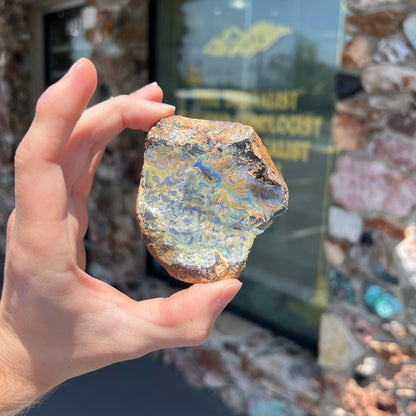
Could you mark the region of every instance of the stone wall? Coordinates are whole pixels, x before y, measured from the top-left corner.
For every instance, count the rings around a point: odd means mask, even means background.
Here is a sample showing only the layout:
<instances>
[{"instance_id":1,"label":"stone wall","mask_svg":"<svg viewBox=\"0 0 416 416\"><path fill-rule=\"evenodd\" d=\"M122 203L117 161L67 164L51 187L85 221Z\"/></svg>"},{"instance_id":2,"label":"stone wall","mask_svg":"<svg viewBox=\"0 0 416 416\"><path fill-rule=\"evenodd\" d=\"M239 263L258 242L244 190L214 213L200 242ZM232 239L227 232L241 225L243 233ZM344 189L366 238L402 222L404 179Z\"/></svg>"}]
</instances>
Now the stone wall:
<instances>
[{"instance_id":1,"label":"stone wall","mask_svg":"<svg viewBox=\"0 0 416 416\"><path fill-rule=\"evenodd\" d=\"M15 150L30 121L28 114L31 110L28 108L29 96L30 67L27 58L31 37L28 31L28 17L27 10L18 2L7 0L0 0L0 7L0 131L0 265L4 259L5 235L8 217L14 206L14 186L13 159Z\"/></svg>"},{"instance_id":2,"label":"stone wall","mask_svg":"<svg viewBox=\"0 0 416 416\"><path fill-rule=\"evenodd\" d=\"M416 88L416 2L400 0L346 0L348 11L345 22L345 32L348 36L341 58L342 68L337 78L338 99L333 123L332 142L339 152L335 169L330 178L333 203L329 213L329 237L325 243L326 257L332 267L329 280L330 309L322 318L320 342L320 364L328 370L323 374L328 390L332 390L334 402L339 406L337 415L349 412L355 415L416 415L416 227L416 108L414 103Z\"/></svg>"},{"instance_id":3,"label":"stone wall","mask_svg":"<svg viewBox=\"0 0 416 416\"><path fill-rule=\"evenodd\" d=\"M109 144L96 174L96 178L89 202L89 229L87 239L88 270L90 274L118 287L124 291L137 289L145 272L145 252L135 218L135 203L144 146L144 132L127 130ZM147 84L149 76L148 69L148 0L133 0L116 2L105 0L90 1L90 14L96 15L95 24L86 32L86 38L94 47L90 58L96 66L98 75L98 86L94 101L101 101L109 97L131 92Z\"/></svg>"}]
</instances>

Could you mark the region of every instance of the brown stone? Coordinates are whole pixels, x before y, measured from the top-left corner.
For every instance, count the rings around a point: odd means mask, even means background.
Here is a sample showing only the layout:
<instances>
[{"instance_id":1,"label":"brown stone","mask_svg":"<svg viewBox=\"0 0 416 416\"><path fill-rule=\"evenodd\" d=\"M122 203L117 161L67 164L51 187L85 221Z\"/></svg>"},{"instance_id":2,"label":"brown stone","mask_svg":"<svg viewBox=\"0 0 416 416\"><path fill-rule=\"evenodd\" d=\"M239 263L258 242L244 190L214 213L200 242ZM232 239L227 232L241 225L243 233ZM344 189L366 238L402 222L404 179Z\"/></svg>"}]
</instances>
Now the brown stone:
<instances>
[{"instance_id":1,"label":"brown stone","mask_svg":"<svg viewBox=\"0 0 416 416\"><path fill-rule=\"evenodd\" d=\"M324 250L326 259L330 265L337 267L341 266L344 262L348 249L348 244L344 242L330 239L329 239L324 242Z\"/></svg>"},{"instance_id":2,"label":"brown stone","mask_svg":"<svg viewBox=\"0 0 416 416\"><path fill-rule=\"evenodd\" d=\"M252 128L238 123L209 121L173 116L161 120L151 129L146 138L146 148L137 203L138 222L145 242L150 252L173 277L189 282L208 282L238 277L243 270L254 239L266 229L276 217L287 209L288 191L285 182L273 163L260 139Z\"/></svg>"},{"instance_id":3,"label":"brown stone","mask_svg":"<svg viewBox=\"0 0 416 416\"><path fill-rule=\"evenodd\" d=\"M404 227L399 223L392 220L388 220L381 216L370 216L365 218L364 225L365 228L376 229L381 231L395 239L402 240L404 237Z\"/></svg>"},{"instance_id":4,"label":"brown stone","mask_svg":"<svg viewBox=\"0 0 416 416\"><path fill-rule=\"evenodd\" d=\"M405 17L405 13L400 11L393 11L382 11L374 13L350 15L346 17L345 24L345 32L349 35L356 35L361 34L380 37L387 36L399 32L401 29L401 25Z\"/></svg>"},{"instance_id":5,"label":"brown stone","mask_svg":"<svg viewBox=\"0 0 416 416\"><path fill-rule=\"evenodd\" d=\"M398 401L390 392L384 391L378 388L374 382L365 387L360 387L352 378L347 384L342 400L343 406L352 411L355 416L400 416L402 415L400 403Z\"/></svg>"},{"instance_id":6,"label":"brown stone","mask_svg":"<svg viewBox=\"0 0 416 416\"><path fill-rule=\"evenodd\" d=\"M399 132L405 135L413 138L416 137L416 114L407 112L405 113L395 113L391 115L388 121L388 125L391 129Z\"/></svg>"},{"instance_id":7,"label":"brown stone","mask_svg":"<svg viewBox=\"0 0 416 416\"><path fill-rule=\"evenodd\" d=\"M198 356L198 362L201 366L207 370L211 371L218 374L223 374L226 372L225 365L221 357L221 355L218 351L206 348L200 348Z\"/></svg>"},{"instance_id":8,"label":"brown stone","mask_svg":"<svg viewBox=\"0 0 416 416\"><path fill-rule=\"evenodd\" d=\"M364 120L368 120L373 118L371 113L373 112L371 108L369 108L369 97L365 94L356 94L350 98L345 99L336 102L336 111L339 113L346 113L351 115L359 119Z\"/></svg>"},{"instance_id":9,"label":"brown stone","mask_svg":"<svg viewBox=\"0 0 416 416\"><path fill-rule=\"evenodd\" d=\"M147 40L147 29L144 24L145 22L142 21L135 16L130 11L122 13L119 17L118 26L118 31L119 31L117 39L123 42L139 42Z\"/></svg>"},{"instance_id":10,"label":"brown stone","mask_svg":"<svg viewBox=\"0 0 416 416\"><path fill-rule=\"evenodd\" d=\"M383 112L376 109L370 105L369 100L373 97L369 97L367 94L361 93L363 94L356 94L353 96L336 102L336 113L345 113L355 117L363 122L374 123L378 121L383 118Z\"/></svg>"},{"instance_id":11,"label":"brown stone","mask_svg":"<svg viewBox=\"0 0 416 416\"><path fill-rule=\"evenodd\" d=\"M362 73L361 80L364 89L368 94L389 93L395 93L399 92L402 93L416 91L416 72L414 69L387 64L381 65L371 65L365 68Z\"/></svg>"},{"instance_id":12,"label":"brown stone","mask_svg":"<svg viewBox=\"0 0 416 416\"><path fill-rule=\"evenodd\" d=\"M370 63L372 59L371 48L369 44L363 37L357 36L350 40L344 47L342 54L342 66L345 68L357 67L361 68Z\"/></svg>"},{"instance_id":13,"label":"brown stone","mask_svg":"<svg viewBox=\"0 0 416 416\"><path fill-rule=\"evenodd\" d=\"M394 375L394 380L398 389L407 389L416 390L416 364L404 364L401 368L399 372Z\"/></svg>"},{"instance_id":14,"label":"brown stone","mask_svg":"<svg viewBox=\"0 0 416 416\"><path fill-rule=\"evenodd\" d=\"M416 354L410 345L400 345L394 342L384 342L372 339L366 344L369 348L390 364L396 365L412 361L416 359Z\"/></svg>"},{"instance_id":15,"label":"brown stone","mask_svg":"<svg viewBox=\"0 0 416 416\"><path fill-rule=\"evenodd\" d=\"M382 329L387 332L391 335L396 339L403 339L407 337L408 333L407 329L406 328L403 324L398 321L391 321L383 324L382 325Z\"/></svg>"},{"instance_id":16,"label":"brown stone","mask_svg":"<svg viewBox=\"0 0 416 416\"><path fill-rule=\"evenodd\" d=\"M343 150L354 150L363 149L365 145L365 140L367 133L367 124L364 122L346 113L341 113L333 116L332 127L332 141L337 148Z\"/></svg>"},{"instance_id":17,"label":"brown stone","mask_svg":"<svg viewBox=\"0 0 416 416\"><path fill-rule=\"evenodd\" d=\"M260 378L264 376L265 372L263 369L256 365L252 358L247 354L246 353L242 353L240 357L241 364L241 368L242 372L250 378L255 380Z\"/></svg>"},{"instance_id":18,"label":"brown stone","mask_svg":"<svg viewBox=\"0 0 416 416\"><path fill-rule=\"evenodd\" d=\"M391 379L384 376L380 374L377 374L376 377L377 382L380 387L386 390L392 390L395 388L395 384L394 380Z\"/></svg>"},{"instance_id":19,"label":"brown stone","mask_svg":"<svg viewBox=\"0 0 416 416\"><path fill-rule=\"evenodd\" d=\"M416 415L416 401L413 401L409 403L406 410L406 415L408 416L412 416Z\"/></svg>"}]
</instances>

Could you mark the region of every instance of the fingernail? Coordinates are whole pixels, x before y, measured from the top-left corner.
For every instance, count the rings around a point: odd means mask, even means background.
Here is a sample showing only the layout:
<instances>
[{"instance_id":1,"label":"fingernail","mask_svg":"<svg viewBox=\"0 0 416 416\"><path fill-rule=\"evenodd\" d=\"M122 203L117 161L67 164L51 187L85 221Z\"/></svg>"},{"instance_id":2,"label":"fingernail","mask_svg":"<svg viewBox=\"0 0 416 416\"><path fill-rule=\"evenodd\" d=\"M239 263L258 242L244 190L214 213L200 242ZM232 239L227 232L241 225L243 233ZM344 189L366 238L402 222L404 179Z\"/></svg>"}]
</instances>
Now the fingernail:
<instances>
[{"instance_id":1,"label":"fingernail","mask_svg":"<svg viewBox=\"0 0 416 416\"><path fill-rule=\"evenodd\" d=\"M136 91L138 93L147 93L153 91L158 85L156 81L151 83L150 83L144 86Z\"/></svg>"},{"instance_id":2,"label":"fingernail","mask_svg":"<svg viewBox=\"0 0 416 416\"><path fill-rule=\"evenodd\" d=\"M172 105L164 103L158 102L152 102L154 101L150 102L154 105L159 107L160 108L168 110L172 110L175 111L176 109L176 107Z\"/></svg>"},{"instance_id":3,"label":"fingernail","mask_svg":"<svg viewBox=\"0 0 416 416\"><path fill-rule=\"evenodd\" d=\"M235 297L242 285L243 284L239 281L229 285L222 289L217 298L217 302L218 304L221 308L225 308L232 300Z\"/></svg>"}]
</instances>

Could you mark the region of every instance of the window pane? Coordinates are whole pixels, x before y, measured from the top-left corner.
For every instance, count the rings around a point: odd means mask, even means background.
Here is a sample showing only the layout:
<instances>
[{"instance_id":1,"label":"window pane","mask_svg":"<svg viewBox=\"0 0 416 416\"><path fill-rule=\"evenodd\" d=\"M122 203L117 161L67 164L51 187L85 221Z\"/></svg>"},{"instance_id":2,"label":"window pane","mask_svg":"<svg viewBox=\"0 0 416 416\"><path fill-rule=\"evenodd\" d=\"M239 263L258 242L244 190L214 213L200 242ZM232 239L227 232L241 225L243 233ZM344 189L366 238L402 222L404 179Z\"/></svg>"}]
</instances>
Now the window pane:
<instances>
[{"instance_id":1,"label":"window pane","mask_svg":"<svg viewBox=\"0 0 416 416\"><path fill-rule=\"evenodd\" d=\"M45 14L44 19L45 43L45 82L47 86L59 80L66 72L75 61L84 56L90 56L92 49L92 45L85 40L85 30L82 25L81 14L82 10L81 6L52 13Z\"/></svg>"},{"instance_id":2,"label":"window pane","mask_svg":"<svg viewBox=\"0 0 416 416\"><path fill-rule=\"evenodd\" d=\"M156 75L165 92L166 100L177 105L177 114L198 118L236 121L253 126L264 142L276 164L283 173L289 187L290 197L288 213L278 219L254 244L243 278L245 286L234 304L246 313L268 325L284 329L312 342L316 339L320 312L326 307L327 268L323 256L322 247L326 234L326 218L328 206L328 174L332 169L333 153L330 143L330 120L334 107L334 75L340 40L340 6L337 0L226 0L159 0L157 4Z\"/></svg>"}]
</instances>

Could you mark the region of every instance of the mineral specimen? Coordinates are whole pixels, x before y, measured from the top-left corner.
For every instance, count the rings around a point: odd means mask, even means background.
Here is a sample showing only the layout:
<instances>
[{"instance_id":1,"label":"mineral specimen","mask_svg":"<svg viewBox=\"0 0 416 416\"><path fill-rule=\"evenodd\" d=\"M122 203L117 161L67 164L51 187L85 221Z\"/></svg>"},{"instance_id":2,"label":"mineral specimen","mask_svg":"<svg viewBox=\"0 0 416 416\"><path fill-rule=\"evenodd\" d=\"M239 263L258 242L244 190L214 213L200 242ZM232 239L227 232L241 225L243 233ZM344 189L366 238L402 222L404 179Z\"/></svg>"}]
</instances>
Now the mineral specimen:
<instances>
[{"instance_id":1,"label":"mineral specimen","mask_svg":"<svg viewBox=\"0 0 416 416\"><path fill-rule=\"evenodd\" d=\"M342 54L342 65L344 68L359 67L363 67L372 61L371 45L362 37L356 36L347 43L344 47Z\"/></svg>"},{"instance_id":2,"label":"mineral specimen","mask_svg":"<svg viewBox=\"0 0 416 416\"><path fill-rule=\"evenodd\" d=\"M385 319L390 319L397 314L402 310L402 306L399 300L390 293L385 289L378 285L364 282L363 287L363 299L365 304L371 312L375 313L381 317Z\"/></svg>"},{"instance_id":3,"label":"mineral specimen","mask_svg":"<svg viewBox=\"0 0 416 416\"><path fill-rule=\"evenodd\" d=\"M348 155L343 155L338 159L335 171L331 174L330 183L334 200L348 210L383 213L388 214L397 218L402 218L409 214L412 208L416 203L416 182L412 177L403 175L397 171L390 168L380 161L373 161L354 158Z\"/></svg>"},{"instance_id":4,"label":"mineral specimen","mask_svg":"<svg viewBox=\"0 0 416 416\"><path fill-rule=\"evenodd\" d=\"M276 216L287 210L288 189L258 136L251 127L236 123L190 119L178 115L160 120L149 132L146 139L146 148L137 203L137 214L139 226L149 251L173 277L188 282L209 282L238 277L245 266L249 252L255 237L266 229Z\"/></svg>"},{"instance_id":5,"label":"mineral specimen","mask_svg":"<svg viewBox=\"0 0 416 416\"><path fill-rule=\"evenodd\" d=\"M353 35L362 34L377 37L383 37L400 32L402 23L405 17L405 13L401 11L386 10L368 14L362 14L348 15L345 20L345 32L349 35Z\"/></svg>"},{"instance_id":6,"label":"mineral specimen","mask_svg":"<svg viewBox=\"0 0 416 416\"><path fill-rule=\"evenodd\" d=\"M400 92L401 93L412 92L416 91L416 71L409 67L401 67L389 64L382 64L380 65L371 65L366 67L362 72L361 81L365 92L371 94L378 93L387 94Z\"/></svg>"}]
</instances>

